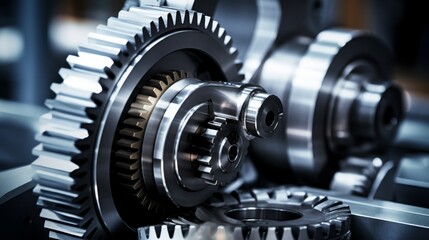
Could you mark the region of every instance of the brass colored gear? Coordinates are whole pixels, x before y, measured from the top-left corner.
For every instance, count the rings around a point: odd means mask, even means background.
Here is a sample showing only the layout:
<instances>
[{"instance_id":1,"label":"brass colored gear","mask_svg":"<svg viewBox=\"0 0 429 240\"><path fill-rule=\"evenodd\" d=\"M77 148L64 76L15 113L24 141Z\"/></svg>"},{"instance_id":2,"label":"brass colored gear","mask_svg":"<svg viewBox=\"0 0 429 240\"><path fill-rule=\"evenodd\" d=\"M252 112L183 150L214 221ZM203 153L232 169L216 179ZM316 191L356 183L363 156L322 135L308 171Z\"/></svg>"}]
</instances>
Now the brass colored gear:
<instances>
[{"instance_id":1,"label":"brass colored gear","mask_svg":"<svg viewBox=\"0 0 429 240\"><path fill-rule=\"evenodd\" d=\"M144 86L131 104L123 122L117 134L119 139L117 143L118 150L115 152L116 160L114 169L115 169L121 186L125 188L122 189L129 194L133 200L151 211L161 213L164 208L159 202L154 200L148 193L144 184L141 165L141 151L143 138L146 128L147 122L151 115L152 111L162 94L173 84L177 81L189 77L185 71L172 71L170 72L156 75Z\"/></svg>"}]
</instances>

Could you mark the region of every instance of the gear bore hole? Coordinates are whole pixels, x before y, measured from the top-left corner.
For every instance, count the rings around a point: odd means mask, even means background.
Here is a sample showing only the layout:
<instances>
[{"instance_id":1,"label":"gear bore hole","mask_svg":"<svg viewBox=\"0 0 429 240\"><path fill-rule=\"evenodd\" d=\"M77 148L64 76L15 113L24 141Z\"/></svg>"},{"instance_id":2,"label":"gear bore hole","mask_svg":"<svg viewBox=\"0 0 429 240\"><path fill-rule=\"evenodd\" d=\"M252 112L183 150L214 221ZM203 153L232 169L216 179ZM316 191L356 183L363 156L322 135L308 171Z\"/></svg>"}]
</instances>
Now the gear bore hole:
<instances>
[{"instance_id":1,"label":"gear bore hole","mask_svg":"<svg viewBox=\"0 0 429 240\"><path fill-rule=\"evenodd\" d=\"M228 149L228 160L231 162L235 162L237 160L239 153L239 149L237 145L235 144L231 145Z\"/></svg>"},{"instance_id":2,"label":"gear bore hole","mask_svg":"<svg viewBox=\"0 0 429 240\"><path fill-rule=\"evenodd\" d=\"M302 216L300 213L283 209L273 208L266 208L250 207L248 208L242 208L230 210L225 213L228 217L244 222L248 222L269 221L289 221L301 218Z\"/></svg>"},{"instance_id":3,"label":"gear bore hole","mask_svg":"<svg viewBox=\"0 0 429 240\"><path fill-rule=\"evenodd\" d=\"M382 114L382 123L385 128L389 129L389 130L394 128L398 123L398 117L395 110L394 110L393 106L388 106L384 111Z\"/></svg>"},{"instance_id":4,"label":"gear bore hole","mask_svg":"<svg viewBox=\"0 0 429 240\"><path fill-rule=\"evenodd\" d=\"M265 122L266 126L270 127L274 124L275 116L274 112L273 111L269 111L266 115L265 118Z\"/></svg>"}]
</instances>

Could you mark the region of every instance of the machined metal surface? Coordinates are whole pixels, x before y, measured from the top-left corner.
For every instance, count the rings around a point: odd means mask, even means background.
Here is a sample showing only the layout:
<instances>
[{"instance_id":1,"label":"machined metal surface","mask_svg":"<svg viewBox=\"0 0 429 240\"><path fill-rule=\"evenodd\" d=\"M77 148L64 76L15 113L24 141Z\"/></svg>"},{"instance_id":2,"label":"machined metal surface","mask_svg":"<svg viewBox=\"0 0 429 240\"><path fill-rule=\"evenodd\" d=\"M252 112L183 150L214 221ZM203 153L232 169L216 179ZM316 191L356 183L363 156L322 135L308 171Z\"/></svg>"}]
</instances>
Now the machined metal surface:
<instances>
[{"instance_id":1,"label":"machined metal surface","mask_svg":"<svg viewBox=\"0 0 429 240\"><path fill-rule=\"evenodd\" d=\"M267 60L262 68L260 77L252 82L261 85L282 98L287 115L294 116L283 122L282 131L269 141L256 141L252 146L257 158L263 159L262 149L269 149L270 161L271 166L283 167L294 172L297 178L301 181L314 184L331 160L349 154L362 153L376 151L392 142L396 133L403 114L402 92L391 81L391 67L389 59L390 54L386 47L376 38L363 32L340 29L333 29L320 32L315 40L301 37L287 42L272 54Z\"/></svg>"},{"instance_id":2,"label":"machined metal surface","mask_svg":"<svg viewBox=\"0 0 429 240\"><path fill-rule=\"evenodd\" d=\"M192 216L183 216L176 219L172 219L170 223L187 225L193 223L204 227L204 225L224 226L229 235L224 239L248 239L250 235L257 239L348 239L350 235L350 211L348 206L339 201L332 201L327 197L319 195L313 195L300 191L294 192L285 190L259 189L248 191L234 192L231 194L222 194L216 195L212 198L204 205L197 208Z\"/></svg>"},{"instance_id":3,"label":"machined metal surface","mask_svg":"<svg viewBox=\"0 0 429 240\"><path fill-rule=\"evenodd\" d=\"M282 115L281 103L276 97L264 93L263 89L250 85L219 82L204 82L191 78L187 78L172 85L161 97L149 121L143 143L142 160L143 177L147 186L154 188L158 194L169 199L178 206L191 207L199 204L212 195L219 186L223 186L234 179L237 174L244 159L249 139L256 137L265 137L272 135ZM214 141L209 147L213 150L208 157L193 157L191 149L195 146L201 149L201 143L192 143L192 136L198 131L199 123L213 121L225 121L225 127L219 126L219 138L213 137ZM194 174L193 165L198 161L198 169L203 172L203 178L197 179L190 177ZM256 132L247 131L245 126L256 123ZM256 108L252 103L256 101L261 104ZM275 115L277 119L271 119L271 115ZM250 113L254 108L259 110ZM254 116L249 120L248 115Z\"/></svg>"},{"instance_id":4,"label":"machined metal surface","mask_svg":"<svg viewBox=\"0 0 429 240\"><path fill-rule=\"evenodd\" d=\"M343 193L339 193L306 187L289 188L289 191L306 191L313 194L329 194L330 199L341 201L350 206L351 214L351 221L352 239L402 239L406 238L419 239L425 239L429 232L429 209L407 205L386 201L377 200L351 196Z\"/></svg>"}]
</instances>

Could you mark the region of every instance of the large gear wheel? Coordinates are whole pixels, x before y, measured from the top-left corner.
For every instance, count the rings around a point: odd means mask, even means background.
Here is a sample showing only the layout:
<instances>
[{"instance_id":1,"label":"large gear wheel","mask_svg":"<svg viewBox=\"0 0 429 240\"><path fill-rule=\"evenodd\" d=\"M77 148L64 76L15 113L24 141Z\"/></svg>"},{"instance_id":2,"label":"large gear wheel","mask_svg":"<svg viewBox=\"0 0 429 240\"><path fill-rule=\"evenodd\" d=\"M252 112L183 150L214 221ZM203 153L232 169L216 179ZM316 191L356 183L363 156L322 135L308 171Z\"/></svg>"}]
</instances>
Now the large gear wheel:
<instances>
[{"instance_id":1,"label":"large gear wheel","mask_svg":"<svg viewBox=\"0 0 429 240\"><path fill-rule=\"evenodd\" d=\"M61 69L60 74L63 79L61 84L52 84L51 89L56 93L56 97L46 101L46 105L50 108L50 112L41 118L46 124L44 131L36 137L40 143L33 151L39 157L33 164L37 185L34 192L39 195L38 205L42 207L41 217L45 219L45 227L50 230L49 237L57 239L105 239L119 236L126 239L136 235L131 225L124 218L119 209L121 195L119 191L111 191L115 184L111 182L112 159L116 152L112 150L116 143L116 129L123 119L126 107L135 99L141 89L155 74L175 69L185 69L201 80L237 81L241 79L238 74L240 64L236 62L236 51L232 46L231 39L216 21L200 13L152 6L133 7L126 11L120 11L118 17L109 18L107 25L99 25L94 33L89 34L87 43L80 45L78 55L66 58L71 69ZM135 211L136 216L150 222L140 211Z\"/></svg>"},{"instance_id":2,"label":"large gear wheel","mask_svg":"<svg viewBox=\"0 0 429 240\"><path fill-rule=\"evenodd\" d=\"M334 239L347 239L350 237L351 217L350 208L342 202L328 199L328 197L309 194L305 192L291 192L283 188L277 189L262 189L249 191L235 192L231 194L220 194L209 200L206 206L201 206L197 208L193 216L184 216L171 220L166 224L191 225L202 226L207 225L221 226L229 230L225 231L230 235L226 239ZM219 228L211 228L211 234L217 232ZM149 233L154 230L147 229L145 231Z\"/></svg>"}]
</instances>

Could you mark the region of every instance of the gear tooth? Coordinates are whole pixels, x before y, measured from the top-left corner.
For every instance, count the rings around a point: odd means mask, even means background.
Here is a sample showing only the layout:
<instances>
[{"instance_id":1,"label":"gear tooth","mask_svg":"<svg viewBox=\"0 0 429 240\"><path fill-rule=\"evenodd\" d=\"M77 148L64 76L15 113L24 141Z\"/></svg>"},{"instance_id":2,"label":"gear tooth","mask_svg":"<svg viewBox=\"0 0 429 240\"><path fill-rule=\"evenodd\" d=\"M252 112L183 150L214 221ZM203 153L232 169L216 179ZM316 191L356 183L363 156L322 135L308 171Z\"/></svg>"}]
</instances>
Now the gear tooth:
<instances>
[{"instance_id":1,"label":"gear tooth","mask_svg":"<svg viewBox=\"0 0 429 240\"><path fill-rule=\"evenodd\" d=\"M227 35L227 33L225 29L225 28L220 27L218 31L218 35L217 35L220 41L223 43L225 42L225 39Z\"/></svg>"},{"instance_id":2,"label":"gear tooth","mask_svg":"<svg viewBox=\"0 0 429 240\"><path fill-rule=\"evenodd\" d=\"M153 87L159 90L160 91L164 91L168 87L167 84L162 81L157 80L153 79L151 79L148 83L148 85Z\"/></svg>"},{"instance_id":3,"label":"gear tooth","mask_svg":"<svg viewBox=\"0 0 429 240\"><path fill-rule=\"evenodd\" d=\"M238 57L238 50L236 48L232 47L230 47L230 55L232 55L234 57Z\"/></svg>"},{"instance_id":4,"label":"gear tooth","mask_svg":"<svg viewBox=\"0 0 429 240\"><path fill-rule=\"evenodd\" d=\"M122 181L121 184L127 186L129 185L129 181L137 181L139 180L139 176L137 170L138 170L137 167L135 171L128 170L133 167L127 167L129 164L121 162L117 162L116 164L121 170L125 170L126 171L118 172L116 175L126 181ZM124 173L127 172L126 174ZM119 169L117 170L119 171Z\"/></svg>"},{"instance_id":5,"label":"gear tooth","mask_svg":"<svg viewBox=\"0 0 429 240\"><path fill-rule=\"evenodd\" d=\"M248 239L255 240L262 240L261 233L260 235L260 230L265 229L263 228L253 227L249 229L248 238Z\"/></svg>"},{"instance_id":6,"label":"gear tooth","mask_svg":"<svg viewBox=\"0 0 429 240\"><path fill-rule=\"evenodd\" d=\"M212 24L211 31L212 31L214 35L219 36L219 34L220 24L216 21L212 19Z\"/></svg>"},{"instance_id":7,"label":"gear tooth","mask_svg":"<svg viewBox=\"0 0 429 240\"><path fill-rule=\"evenodd\" d=\"M336 231L335 229L335 225L325 221L321 223L323 234L328 239L334 238L332 237L335 236Z\"/></svg>"},{"instance_id":8,"label":"gear tooth","mask_svg":"<svg viewBox=\"0 0 429 240\"><path fill-rule=\"evenodd\" d=\"M202 164L209 165L210 165L211 157L209 156L202 156L198 158L197 157L197 161Z\"/></svg>"},{"instance_id":9,"label":"gear tooth","mask_svg":"<svg viewBox=\"0 0 429 240\"><path fill-rule=\"evenodd\" d=\"M179 74L180 75L179 78L182 79L187 78L188 77L188 73L185 71L181 70Z\"/></svg>"},{"instance_id":10,"label":"gear tooth","mask_svg":"<svg viewBox=\"0 0 429 240\"><path fill-rule=\"evenodd\" d=\"M155 76L156 80L161 81L165 84L167 85L171 85L174 81L174 77L173 79L170 75L166 74L158 74Z\"/></svg>"},{"instance_id":11,"label":"gear tooth","mask_svg":"<svg viewBox=\"0 0 429 240\"><path fill-rule=\"evenodd\" d=\"M324 238L323 233L322 225L320 224L312 224L307 226L307 234L309 237L309 239L322 239Z\"/></svg>"},{"instance_id":12,"label":"gear tooth","mask_svg":"<svg viewBox=\"0 0 429 240\"><path fill-rule=\"evenodd\" d=\"M143 106L144 110L149 111L152 107L152 106L156 104L157 100L157 98L156 97L148 96L143 94L139 94L136 99L136 102L140 104L143 103L145 104L140 106Z\"/></svg>"},{"instance_id":13,"label":"gear tooth","mask_svg":"<svg viewBox=\"0 0 429 240\"><path fill-rule=\"evenodd\" d=\"M120 48L114 47L105 46L100 44L94 43L81 43L78 47L79 52L84 52L92 54L102 55L106 56L110 58L120 67L122 67L122 64L126 61L126 57Z\"/></svg>"},{"instance_id":14,"label":"gear tooth","mask_svg":"<svg viewBox=\"0 0 429 240\"><path fill-rule=\"evenodd\" d=\"M227 35L226 34L224 41L224 46L225 44L226 48L231 49L232 47L232 40L231 36ZM230 55L232 51L230 49Z\"/></svg>"},{"instance_id":15,"label":"gear tooth","mask_svg":"<svg viewBox=\"0 0 429 240\"><path fill-rule=\"evenodd\" d=\"M136 161L128 163L124 161L123 162L119 161L116 163L116 167L121 168L127 171L134 171L138 170L140 166L136 163ZM137 154L133 153L130 157L129 155L127 159L134 160L138 159L138 156L136 157ZM118 154L116 156L120 157L122 156ZM133 176L136 174L130 174ZM133 177L132 180L135 180ZM125 158L124 156L123 158Z\"/></svg>"},{"instance_id":16,"label":"gear tooth","mask_svg":"<svg viewBox=\"0 0 429 240\"><path fill-rule=\"evenodd\" d=\"M105 78L114 78L115 76L115 72L114 65L113 61L110 63L106 61L98 62L93 59L84 58L71 55L69 55L66 60L72 68L86 72L92 72L97 73L104 77Z\"/></svg>"},{"instance_id":17,"label":"gear tooth","mask_svg":"<svg viewBox=\"0 0 429 240\"><path fill-rule=\"evenodd\" d=\"M88 91L72 87L65 84L60 84L55 83L51 84L51 90L58 95L64 95L71 98L79 98L82 100L86 100L90 99L93 93L92 91Z\"/></svg>"},{"instance_id":18,"label":"gear tooth","mask_svg":"<svg viewBox=\"0 0 429 240\"><path fill-rule=\"evenodd\" d=\"M213 20L212 18L208 16L204 16L206 25L204 27L208 30L213 31Z\"/></svg>"},{"instance_id":19,"label":"gear tooth","mask_svg":"<svg viewBox=\"0 0 429 240\"><path fill-rule=\"evenodd\" d=\"M98 25L96 29L96 33L100 34L105 35L116 37L120 39L127 39L130 44L135 46L136 49L141 47L143 43L141 36L141 32L139 36L139 34L131 30L124 28L116 28L104 25ZM126 49L130 50L133 48L130 46L127 48L123 48L119 47L124 54L124 55L129 56L129 51L125 51L122 49Z\"/></svg>"},{"instance_id":20,"label":"gear tooth","mask_svg":"<svg viewBox=\"0 0 429 240\"><path fill-rule=\"evenodd\" d=\"M122 158L127 159L139 159L139 155L138 152L132 151L120 150L116 152L115 155Z\"/></svg>"},{"instance_id":21,"label":"gear tooth","mask_svg":"<svg viewBox=\"0 0 429 240\"><path fill-rule=\"evenodd\" d=\"M128 148L137 149L140 147L141 141L137 141L130 139L119 139L117 143L119 146L123 146Z\"/></svg>"},{"instance_id":22,"label":"gear tooth","mask_svg":"<svg viewBox=\"0 0 429 240\"><path fill-rule=\"evenodd\" d=\"M134 118L128 118L124 120L124 123L129 126L136 127L142 129L144 129L146 125L146 121L142 120L144 119Z\"/></svg>"},{"instance_id":23,"label":"gear tooth","mask_svg":"<svg viewBox=\"0 0 429 240\"><path fill-rule=\"evenodd\" d=\"M144 86L142 89L141 93L149 96L157 98L161 93L162 92L158 89L154 87L148 86Z\"/></svg>"},{"instance_id":24,"label":"gear tooth","mask_svg":"<svg viewBox=\"0 0 429 240\"><path fill-rule=\"evenodd\" d=\"M87 234L87 229L83 228L75 227L65 224L52 221L46 220L44 226L45 228L58 232L64 233L73 236L71 237L84 238Z\"/></svg>"},{"instance_id":25,"label":"gear tooth","mask_svg":"<svg viewBox=\"0 0 429 240\"><path fill-rule=\"evenodd\" d=\"M199 165L198 170L204 173L211 174L213 169L211 167L205 166L200 166Z\"/></svg>"},{"instance_id":26,"label":"gear tooth","mask_svg":"<svg viewBox=\"0 0 429 240\"><path fill-rule=\"evenodd\" d=\"M145 108L144 104L138 104L143 108L136 108L135 109L133 105L131 109L128 112L129 115L135 117L141 118L145 120L148 118L149 113Z\"/></svg>"},{"instance_id":27,"label":"gear tooth","mask_svg":"<svg viewBox=\"0 0 429 240\"><path fill-rule=\"evenodd\" d=\"M121 37L117 36L112 36L102 32L100 33L89 33L88 36L88 43L96 44L107 47L116 48L120 49L124 54L129 55L134 52L134 48L129 40L126 38Z\"/></svg>"},{"instance_id":28,"label":"gear tooth","mask_svg":"<svg viewBox=\"0 0 429 240\"><path fill-rule=\"evenodd\" d=\"M131 128L124 128L120 130L120 134L126 136L137 138L141 139L143 134L143 131L137 131Z\"/></svg>"},{"instance_id":29,"label":"gear tooth","mask_svg":"<svg viewBox=\"0 0 429 240\"><path fill-rule=\"evenodd\" d=\"M243 231L244 230L240 227L234 227L233 229L232 236L233 234L233 239L240 240L244 240L245 238Z\"/></svg>"},{"instance_id":30,"label":"gear tooth","mask_svg":"<svg viewBox=\"0 0 429 240\"><path fill-rule=\"evenodd\" d=\"M146 25L139 22L134 21L132 20L114 17L110 17L107 22L107 24L110 28L111 27L118 29L128 29L137 33L141 33L142 29L142 28Z\"/></svg>"},{"instance_id":31,"label":"gear tooth","mask_svg":"<svg viewBox=\"0 0 429 240\"><path fill-rule=\"evenodd\" d=\"M142 181L138 180L136 181L137 180L132 180L135 181L131 183L127 185L127 187L134 191L137 191L136 194L140 194L141 191L138 190L142 187L143 182L142 184Z\"/></svg>"}]
</instances>

